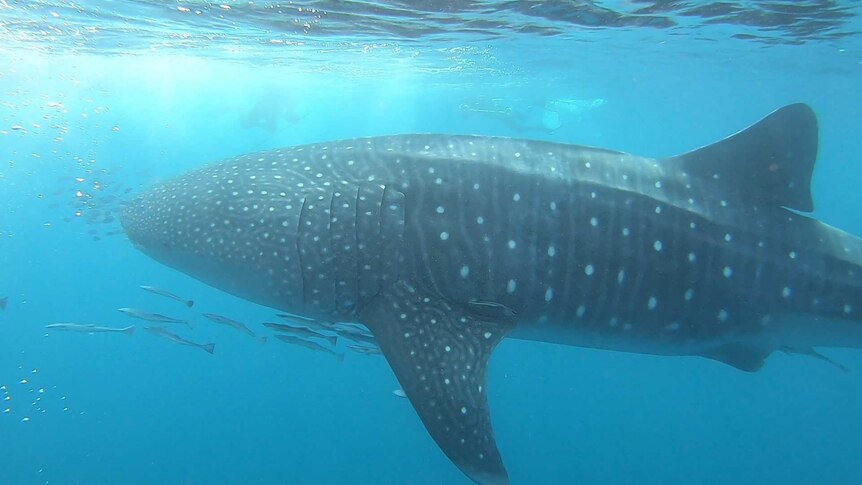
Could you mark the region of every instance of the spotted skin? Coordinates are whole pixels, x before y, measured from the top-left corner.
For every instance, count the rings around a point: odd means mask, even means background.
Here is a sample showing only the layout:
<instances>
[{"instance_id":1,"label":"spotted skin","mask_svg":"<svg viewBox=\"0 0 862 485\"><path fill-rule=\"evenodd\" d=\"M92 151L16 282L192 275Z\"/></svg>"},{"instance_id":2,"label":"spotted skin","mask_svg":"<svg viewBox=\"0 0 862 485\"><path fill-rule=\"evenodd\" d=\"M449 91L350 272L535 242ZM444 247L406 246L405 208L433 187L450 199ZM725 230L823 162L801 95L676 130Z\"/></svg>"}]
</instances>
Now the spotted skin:
<instances>
[{"instance_id":1,"label":"spotted skin","mask_svg":"<svg viewBox=\"0 0 862 485\"><path fill-rule=\"evenodd\" d=\"M799 213L813 209L809 186L817 149L817 122L806 105L790 105L719 143L670 159L651 159L603 149L504 138L439 135L408 135L348 140L243 155L187 174L146 191L128 206L121 220L131 240L146 253L209 284L255 302L311 318L361 322L370 329L431 436L459 468L478 483L505 483L508 478L494 440L484 388L487 360L498 341L506 336L648 354L705 356L751 372L758 369L774 349L806 349L816 346L862 347L862 241Z\"/></svg>"}]
</instances>

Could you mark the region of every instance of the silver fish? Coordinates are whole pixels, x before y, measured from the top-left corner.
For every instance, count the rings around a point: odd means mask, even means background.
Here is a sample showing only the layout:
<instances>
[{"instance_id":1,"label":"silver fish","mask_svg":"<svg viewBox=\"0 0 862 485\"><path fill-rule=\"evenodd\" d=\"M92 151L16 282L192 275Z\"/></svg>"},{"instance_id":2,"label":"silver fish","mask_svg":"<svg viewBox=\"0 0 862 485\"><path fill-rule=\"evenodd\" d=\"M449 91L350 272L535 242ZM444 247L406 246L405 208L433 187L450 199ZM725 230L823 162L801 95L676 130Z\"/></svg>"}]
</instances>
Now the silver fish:
<instances>
[{"instance_id":1,"label":"silver fish","mask_svg":"<svg viewBox=\"0 0 862 485\"><path fill-rule=\"evenodd\" d=\"M222 315L211 313L202 313L203 316L215 323L231 327L244 333L252 337L257 338L257 335L243 323Z\"/></svg>"},{"instance_id":2,"label":"silver fish","mask_svg":"<svg viewBox=\"0 0 862 485\"><path fill-rule=\"evenodd\" d=\"M50 324L45 326L46 329L59 331L64 331L84 333L122 333L128 335L133 335L135 328L134 326L128 326L124 328L116 328L99 326L92 324L59 323L58 323L54 324Z\"/></svg>"},{"instance_id":3,"label":"silver fish","mask_svg":"<svg viewBox=\"0 0 862 485\"><path fill-rule=\"evenodd\" d=\"M213 355L215 343L201 344L190 341L161 327L145 327L145 330L169 340L177 344L199 348Z\"/></svg>"},{"instance_id":4,"label":"silver fish","mask_svg":"<svg viewBox=\"0 0 862 485\"><path fill-rule=\"evenodd\" d=\"M335 322L324 321L288 313L278 313L276 316L284 321L301 326L323 331L333 331L332 328Z\"/></svg>"},{"instance_id":5,"label":"silver fish","mask_svg":"<svg viewBox=\"0 0 862 485\"><path fill-rule=\"evenodd\" d=\"M351 322L345 322L322 320L291 313L282 312L275 315L289 323L293 323L302 326L330 332L334 332L344 327L350 331L357 331L364 332L370 335L367 328L362 324Z\"/></svg>"},{"instance_id":6,"label":"silver fish","mask_svg":"<svg viewBox=\"0 0 862 485\"><path fill-rule=\"evenodd\" d=\"M351 344L346 347L355 352L366 355L381 355L382 351L377 347L373 347L362 345L357 345Z\"/></svg>"},{"instance_id":7,"label":"silver fish","mask_svg":"<svg viewBox=\"0 0 862 485\"><path fill-rule=\"evenodd\" d=\"M354 328L340 327L333 330L340 336L358 343L376 345L376 341L373 336Z\"/></svg>"},{"instance_id":8,"label":"silver fish","mask_svg":"<svg viewBox=\"0 0 862 485\"><path fill-rule=\"evenodd\" d=\"M351 322L333 322L330 326L335 329L345 329L348 331L353 331L365 334L370 336L371 334L367 327L359 323Z\"/></svg>"},{"instance_id":9,"label":"silver fish","mask_svg":"<svg viewBox=\"0 0 862 485\"><path fill-rule=\"evenodd\" d=\"M850 368L833 360L810 347L806 348L796 348L788 346L783 346L778 349L782 351L786 354L791 355L795 354L802 355L806 355L817 359L832 365L844 372L848 374L851 370Z\"/></svg>"},{"instance_id":10,"label":"silver fish","mask_svg":"<svg viewBox=\"0 0 862 485\"><path fill-rule=\"evenodd\" d=\"M140 288L148 292L174 300L182 303L188 307L193 307L195 301L185 299L173 293L163 289L157 287L145 285L141 285Z\"/></svg>"},{"instance_id":11,"label":"silver fish","mask_svg":"<svg viewBox=\"0 0 862 485\"><path fill-rule=\"evenodd\" d=\"M313 322L316 321L315 319L308 317L292 313L283 312L276 315L278 317L287 320L294 320L309 321Z\"/></svg>"},{"instance_id":12,"label":"silver fish","mask_svg":"<svg viewBox=\"0 0 862 485\"><path fill-rule=\"evenodd\" d=\"M139 309L123 307L117 310L133 318L154 322L163 323L180 324L184 324L192 328L193 328L192 324L186 320L178 319L160 314L147 312Z\"/></svg>"},{"instance_id":13,"label":"silver fish","mask_svg":"<svg viewBox=\"0 0 862 485\"><path fill-rule=\"evenodd\" d=\"M490 318L511 318L516 316L516 312L512 309L502 304L497 302L474 299L470 299L467 303L476 312Z\"/></svg>"},{"instance_id":14,"label":"silver fish","mask_svg":"<svg viewBox=\"0 0 862 485\"><path fill-rule=\"evenodd\" d=\"M312 350L330 354L336 357L339 362L343 361L344 354L336 352L321 345L315 342L310 341L290 335L276 334L275 337L284 342L290 344L298 345L306 348Z\"/></svg>"},{"instance_id":15,"label":"silver fish","mask_svg":"<svg viewBox=\"0 0 862 485\"><path fill-rule=\"evenodd\" d=\"M7 307L8 301L8 297L3 297L1 298L0 299L0 310L5 310Z\"/></svg>"},{"instance_id":16,"label":"silver fish","mask_svg":"<svg viewBox=\"0 0 862 485\"><path fill-rule=\"evenodd\" d=\"M322 339L328 342L333 346L337 345L337 336L326 335L304 327L297 327L285 324L269 322L264 322L263 325L271 329L282 332L286 332L305 337Z\"/></svg>"}]
</instances>

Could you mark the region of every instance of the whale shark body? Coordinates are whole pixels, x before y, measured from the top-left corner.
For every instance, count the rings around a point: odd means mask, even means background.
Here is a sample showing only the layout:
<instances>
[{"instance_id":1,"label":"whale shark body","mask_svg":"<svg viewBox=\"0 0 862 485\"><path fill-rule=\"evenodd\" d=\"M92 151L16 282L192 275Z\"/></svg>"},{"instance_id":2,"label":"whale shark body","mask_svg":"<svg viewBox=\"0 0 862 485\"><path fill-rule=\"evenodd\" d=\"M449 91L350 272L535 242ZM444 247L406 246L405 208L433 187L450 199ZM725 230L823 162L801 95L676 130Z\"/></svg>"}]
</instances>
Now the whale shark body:
<instances>
[{"instance_id":1,"label":"whale shark body","mask_svg":"<svg viewBox=\"0 0 862 485\"><path fill-rule=\"evenodd\" d=\"M456 466L477 483L506 483L508 479L491 427L486 388L486 364L496 344L506 336L570 345L662 355L704 356L746 371L757 371L773 350L813 353L818 346L862 347L862 241L803 214L814 209L809 187L819 144L816 116L808 106L796 103L776 111L754 125L715 144L676 157L656 159L596 148L506 138L452 135L404 135L345 140L242 155L183 175L146 191L127 206L121 221L131 241L147 254L206 283L252 301L309 318L360 322L369 328L430 435Z\"/></svg>"}]
</instances>

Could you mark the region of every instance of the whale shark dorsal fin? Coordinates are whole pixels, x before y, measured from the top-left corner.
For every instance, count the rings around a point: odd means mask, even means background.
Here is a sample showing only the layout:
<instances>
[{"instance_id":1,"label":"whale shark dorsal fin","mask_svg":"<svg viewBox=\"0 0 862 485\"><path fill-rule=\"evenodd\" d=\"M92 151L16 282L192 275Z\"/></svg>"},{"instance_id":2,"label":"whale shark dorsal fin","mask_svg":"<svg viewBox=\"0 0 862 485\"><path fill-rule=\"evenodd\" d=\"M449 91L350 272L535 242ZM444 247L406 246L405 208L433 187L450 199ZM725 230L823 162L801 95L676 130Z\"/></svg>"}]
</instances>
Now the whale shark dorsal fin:
<instances>
[{"instance_id":1,"label":"whale shark dorsal fin","mask_svg":"<svg viewBox=\"0 0 862 485\"><path fill-rule=\"evenodd\" d=\"M810 187L811 180L818 149L818 124L814 112L808 105L799 103L786 106L775 111L753 125L714 144L669 159L681 165L681 169L693 177L712 180L729 194L742 200L772 206L781 206L804 212L810 212L814 210Z\"/></svg>"},{"instance_id":2,"label":"whale shark dorsal fin","mask_svg":"<svg viewBox=\"0 0 862 485\"><path fill-rule=\"evenodd\" d=\"M469 311L406 282L398 282L383 291L360 312L359 320L371 330L403 389L429 433L445 454L469 477L480 484L508 484L508 478L494 438L487 399L486 378L487 363L493 349L514 325L513 319L496 322L486 321Z\"/></svg>"}]
</instances>

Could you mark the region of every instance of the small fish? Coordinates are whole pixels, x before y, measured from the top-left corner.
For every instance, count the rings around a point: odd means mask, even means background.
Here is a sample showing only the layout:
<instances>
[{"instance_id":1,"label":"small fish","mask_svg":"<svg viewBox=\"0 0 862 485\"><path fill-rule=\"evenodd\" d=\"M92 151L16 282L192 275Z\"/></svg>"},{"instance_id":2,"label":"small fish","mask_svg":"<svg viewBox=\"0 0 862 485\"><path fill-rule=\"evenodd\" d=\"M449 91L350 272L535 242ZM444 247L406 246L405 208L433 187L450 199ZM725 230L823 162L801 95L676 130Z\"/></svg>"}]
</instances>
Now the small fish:
<instances>
[{"instance_id":1,"label":"small fish","mask_svg":"<svg viewBox=\"0 0 862 485\"><path fill-rule=\"evenodd\" d=\"M276 316L290 323L294 323L303 326L331 332L341 328L347 328L352 330L367 331L367 327L359 323L330 321L324 320L320 320L292 313L279 313Z\"/></svg>"},{"instance_id":2,"label":"small fish","mask_svg":"<svg viewBox=\"0 0 862 485\"><path fill-rule=\"evenodd\" d=\"M275 316L287 320L295 319L293 320L311 321L315 321L315 319L296 314L290 313L284 312L286 313L280 313Z\"/></svg>"},{"instance_id":3,"label":"small fish","mask_svg":"<svg viewBox=\"0 0 862 485\"><path fill-rule=\"evenodd\" d=\"M335 325L331 322L322 321L294 314L286 313L282 313L275 315L279 318L287 322L306 327L324 331L332 331L332 326Z\"/></svg>"},{"instance_id":4,"label":"small fish","mask_svg":"<svg viewBox=\"0 0 862 485\"><path fill-rule=\"evenodd\" d=\"M338 329L344 329L348 331L353 331L366 334L366 335L371 336L371 334L367 327L361 324L352 322L334 322L330 324L331 328Z\"/></svg>"},{"instance_id":5,"label":"small fish","mask_svg":"<svg viewBox=\"0 0 862 485\"><path fill-rule=\"evenodd\" d=\"M122 333L128 335L133 335L135 328L134 326L130 326L123 328L115 328L99 326L92 324L59 323L58 323L56 324L50 324L45 326L46 329L61 331L77 332L82 333L87 333L91 334L96 333Z\"/></svg>"},{"instance_id":6,"label":"small fish","mask_svg":"<svg viewBox=\"0 0 862 485\"><path fill-rule=\"evenodd\" d=\"M372 347L364 345L357 345L351 344L346 346L347 348L358 353L366 355L381 355L382 351L376 347Z\"/></svg>"},{"instance_id":7,"label":"small fish","mask_svg":"<svg viewBox=\"0 0 862 485\"><path fill-rule=\"evenodd\" d=\"M406 398L406 393L401 389L397 389L392 391L392 393L396 396L403 398Z\"/></svg>"},{"instance_id":8,"label":"small fish","mask_svg":"<svg viewBox=\"0 0 862 485\"><path fill-rule=\"evenodd\" d=\"M203 316L212 321L219 324L228 326L238 330L252 337L257 338L257 335L252 331L243 323L227 317L218 314L210 313L202 313Z\"/></svg>"},{"instance_id":9,"label":"small fish","mask_svg":"<svg viewBox=\"0 0 862 485\"><path fill-rule=\"evenodd\" d=\"M471 299L468 303L474 311L488 318L495 319L505 318L504 319L512 318L516 316L516 312L512 309L502 304L497 302L474 299Z\"/></svg>"},{"instance_id":10,"label":"small fish","mask_svg":"<svg viewBox=\"0 0 862 485\"><path fill-rule=\"evenodd\" d=\"M278 334L274 337L284 342L290 344L298 345L306 348L312 350L330 354L336 357L339 362L343 361L344 357L344 354L333 351L315 342L310 341L290 335Z\"/></svg>"},{"instance_id":11,"label":"small fish","mask_svg":"<svg viewBox=\"0 0 862 485\"><path fill-rule=\"evenodd\" d=\"M120 308L117 310L131 317L153 322L164 323L169 323L184 324L192 328L192 324L188 321L175 318L155 313L151 313L141 310L133 308Z\"/></svg>"},{"instance_id":12,"label":"small fish","mask_svg":"<svg viewBox=\"0 0 862 485\"><path fill-rule=\"evenodd\" d=\"M354 327L352 328L344 327L340 327L333 330L337 335L358 343L376 345L376 341L374 337Z\"/></svg>"},{"instance_id":13,"label":"small fish","mask_svg":"<svg viewBox=\"0 0 862 485\"><path fill-rule=\"evenodd\" d=\"M3 296L5 297L0 298L0 310L6 310L8 302L8 297Z\"/></svg>"},{"instance_id":14,"label":"small fish","mask_svg":"<svg viewBox=\"0 0 862 485\"><path fill-rule=\"evenodd\" d=\"M174 300L182 303L188 307L193 307L195 301L185 299L173 293L163 289L157 287L145 285L141 285L140 288L148 292Z\"/></svg>"},{"instance_id":15,"label":"small fish","mask_svg":"<svg viewBox=\"0 0 862 485\"><path fill-rule=\"evenodd\" d=\"M162 327L145 327L146 330L156 335L167 339L177 344L200 348L210 354L214 354L215 343L203 344L196 343L183 338L178 335L173 333Z\"/></svg>"},{"instance_id":16,"label":"small fish","mask_svg":"<svg viewBox=\"0 0 862 485\"><path fill-rule=\"evenodd\" d=\"M285 324L266 322L262 324L269 328L277 331L286 332L301 336L325 340L334 346L337 345L337 336L325 335L316 331L303 327L297 327Z\"/></svg>"},{"instance_id":17,"label":"small fish","mask_svg":"<svg viewBox=\"0 0 862 485\"><path fill-rule=\"evenodd\" d=\"M812 348L800 348L783 346L778 349L789 355L796 354L807 355L832 365L844 372L847 373L851 372L851 369L818 352Z\"/></svg>"}]
</instances>

